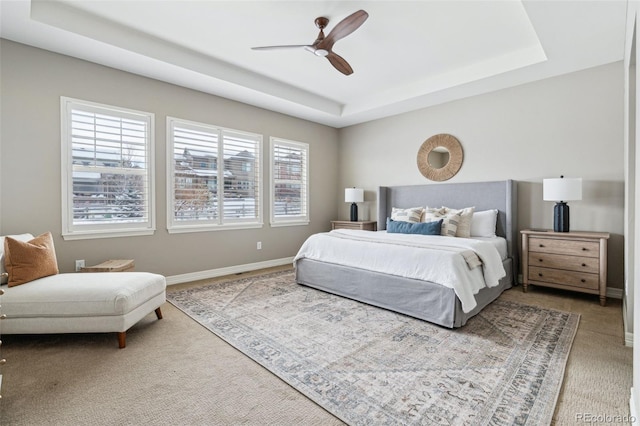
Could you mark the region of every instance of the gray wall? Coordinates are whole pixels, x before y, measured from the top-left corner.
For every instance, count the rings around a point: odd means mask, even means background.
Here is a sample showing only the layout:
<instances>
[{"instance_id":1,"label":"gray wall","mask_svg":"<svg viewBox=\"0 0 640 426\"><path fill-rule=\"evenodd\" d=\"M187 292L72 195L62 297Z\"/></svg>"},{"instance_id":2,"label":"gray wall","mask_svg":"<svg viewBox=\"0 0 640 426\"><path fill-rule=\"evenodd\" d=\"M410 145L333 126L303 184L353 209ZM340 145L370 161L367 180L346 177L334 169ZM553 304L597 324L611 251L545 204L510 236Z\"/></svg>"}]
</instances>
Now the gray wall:
<instances>
[{"instance_id":1,"label":"gray wall","mask_svg":"<svg viewBox=\"0 0 640 426\"><path fill-rule=\"evenodd\" d=\"M464 150L464 160L461 171L448 182L486 181L512 179L519 181L518 228L553 228L553 202L542 201L542 178L563 176L583 178L583 200L570 202L572 230L610 232L608 285L623 289L624 179L624 154L623 131L624 68L622 61L570 74L499 91L341 129L339 157L340 187L358 186L365 189L364 215L375 219L375 192L378 185L429 184L417 168L416 155L422 143L431 136L440 133L450 133L460 140ZM339 204L338 216L348 218L348 206Z\"/></svg>"},{"instance_id":2,"label":"gray wall","mask_svg":"<svg viewBox=\"0 0 640 426\"><path fill-rule=\"evenodd\" d=\"M262 109L7 41L2 39L0 165L0 234L53 231L61 270L71 271L75 259L85 259L89 265L110 258L135 258L139 270L153 271L169 276L292 257L308 234L327 230L330 219L348 218L348 205L342 202L344 187L365 187L365 204L360 206L360 218L375 218L375 192L377 185L430 184L417 170L416 154L423 141L437 133L451 133L461 141L466 156L460 172L449 182L487 181L511 178L519 181L519 228L552 226L553 203L542 201L542 178L564 175L584 178L583 200L570 202L572 230L610 231L609 286L623 289L624 178L623 125L624 68L621 62L482 95L338 130ZM260 133L265 137L278 136L311 144L311 226L272 228L267 224L260 230L224 231L171 235L166 232L165 119L167 115ZM61 235L59 96L66 96L156 113L157 232L154 236L76 241L63 241ZM256 241L262 241L264 250L256 251Z\"/></svg>"},{"instance_id":3,"label":"gray wall","mask_svg":"<svg viewBox=\"0 0 640 426\"><path fill-rule=\"evenodd\" d=\"M330 229L330 220L334 219L339 198L337 176L338 133L336 129L169 84L1 39L2 60L0 66L1 77L0 170L0 234L53 232L60 271L67 272L73 270L75 259L85 259L88 266L112 258L134 258L137 270L157 272L169 276L191 273L286 258L294 256L307 235ZM265 187L265 227L255 230L220 231L169 235L166 229L166 116L171 116L258 133L264 136L264 153L268 153L269 136L273 136L310 143L311 225L271 228L268 223L269 213L268 183ZM157 231L153 236L72 241L64 241L61 236L60 95L155 113ZM264 155L263 163L265 182L269 182L268 155ZM257 241L262 241L262 250L256 250Z\"/></svg>"}]
</instances>

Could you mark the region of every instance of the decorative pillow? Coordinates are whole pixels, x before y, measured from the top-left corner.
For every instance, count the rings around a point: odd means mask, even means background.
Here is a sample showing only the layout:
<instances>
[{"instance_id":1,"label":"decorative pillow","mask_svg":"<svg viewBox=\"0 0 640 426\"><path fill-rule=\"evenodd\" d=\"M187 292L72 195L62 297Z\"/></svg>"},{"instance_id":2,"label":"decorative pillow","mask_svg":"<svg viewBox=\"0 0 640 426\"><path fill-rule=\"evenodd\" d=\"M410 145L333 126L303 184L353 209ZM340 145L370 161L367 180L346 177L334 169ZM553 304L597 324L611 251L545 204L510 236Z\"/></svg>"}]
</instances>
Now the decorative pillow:
<instances>
[{"instance_id":1,"label":"decorative pillow","mask_svg":"<svg viewBox=\"0 0 640 426\"><path fill-rule=\"evenodd\" d=\"M492 209L494 210L479 211L474 213L472 220L471 227L471 237L496 237L496 230L497 218L498 210Z\"/></svg>"},{"instance_id":2,"label":"decorative pillow","mask_svg":"<svg viewBox=\"0 0 640 426\"><path fill-rule=\"evenodd\" d=\"M8 281L5 268L4 251L4 246L5 236L0 236L0 284L6 284ZM27 233L23 234L9 235L9 237L19 241L28 241L33 239L34 237L32 234Z\"/></svg>"},{"instance_id":3,"label":"decorative pillow","mask_svg":"<svg viewBox=\"0 0 640 426\"><path fill-rule=\"evenodd\" d=\"M442 219L441 231L441 235L455 237L458 225L460 221L460 213L452 213L446 214L443 208L431 208L427 207L423 215L423 222L432 222L437 221Z\"/></svg>"},{"instance_id":4,"label":"decorative pillow","mask_svg":"<svg viewBox=\"0 0 640 426\"><path fill-rule=\"evenodd\" d=\"M11 237L6 237L4 242L5 262L6 269L9 275L8 280L8 286L11 287L26 283L46 276L58 274L59 273L52 236L50 231L26 242L20 241Z\"/></svg>"},{"instance_id":5,"label":"decorative pillow","mask_svg":"<svg viewBox=\"0 0 640 426\"><path fill-rule=\"evenodd\" d=\"M395 221L387 217L387 232L390 233L416 234L427 235L440 235L441 231L442 220L426 223L415 223L403 221Z\"/></svg>"},{"instance_id":6,"label":"decorative pillow","mask_svg":"<svg viewBox=\"0 0 640 426\"><path fill-rule=\"evenodd\" d=\"M472 219L474 212L474 207L469 207L461 209L454 209L442 206L442 208L446 214L454 213L452 214L459 213L460 215L460 221L457 228L456 233L456 237L470 238L471 234L471 227Z\"/></svg>"},{"instance_id":7,"label":"decorative pillow","mask_svg":"<svg viewBox=\"0 0 640 426\"><path fill-rule=\"evenodd\" d=\"M417 223L421 221L422 214L424 210L422 207L419 207L403 209L393 207L392 212L391 219L395 221L400 221Z\"/></svg>"}]
</instances>

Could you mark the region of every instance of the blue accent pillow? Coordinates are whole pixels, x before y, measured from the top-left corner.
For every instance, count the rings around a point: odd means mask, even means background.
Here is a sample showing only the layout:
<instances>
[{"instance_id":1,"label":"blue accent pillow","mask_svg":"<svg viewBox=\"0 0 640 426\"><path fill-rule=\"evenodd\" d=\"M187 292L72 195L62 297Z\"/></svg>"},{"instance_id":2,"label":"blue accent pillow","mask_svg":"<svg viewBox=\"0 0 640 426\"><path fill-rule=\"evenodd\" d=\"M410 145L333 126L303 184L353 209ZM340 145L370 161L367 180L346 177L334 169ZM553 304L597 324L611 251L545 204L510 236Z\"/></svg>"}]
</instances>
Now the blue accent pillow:
<instances>
[{"instance_id":1,"label":"blue accent pillow","mask_svg":"<svg viewBox=\"0 0 640 426\"><path fill-rule=\"evenodd\" d=\"M387 224L386 228L388 233L418 234L425 235L440 235L441 233L442 220L424 223L416 223L400 221L395 221L387 217Z\"/></svg>"}]
</instances>

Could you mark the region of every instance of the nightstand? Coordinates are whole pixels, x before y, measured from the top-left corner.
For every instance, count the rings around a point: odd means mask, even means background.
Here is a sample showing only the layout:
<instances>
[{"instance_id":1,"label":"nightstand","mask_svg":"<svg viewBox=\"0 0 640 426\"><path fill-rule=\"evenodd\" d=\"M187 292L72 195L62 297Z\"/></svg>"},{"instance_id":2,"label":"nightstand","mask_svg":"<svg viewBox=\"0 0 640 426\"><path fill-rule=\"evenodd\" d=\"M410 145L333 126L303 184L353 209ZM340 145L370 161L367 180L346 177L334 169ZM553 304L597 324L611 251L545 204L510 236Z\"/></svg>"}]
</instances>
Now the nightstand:
<instances>
[{"instance_id":1,"label":"nightstand","mask_svg":"<svg viewBox=\"0 0 640 426\"><path fill-rule=\"evenodd\" d=\"M528 230L522 230L523 291L526 292L529 284L599 295L601 305L606 306L607 252L607 242L610 234L598 232L563 232Z\"/></svg>"},{"instance_id":2,"label":"nightstand","mask_svg":"<svg viewBox=\"0 0 640 426\"><path fill-rule=\"evenodd\" d=\"M332 230L335 229L353 229L373 231L377 231L377 221L343 221L337 220L335 221L331 221L332 226Z\"/></svg>"}]
</instances>

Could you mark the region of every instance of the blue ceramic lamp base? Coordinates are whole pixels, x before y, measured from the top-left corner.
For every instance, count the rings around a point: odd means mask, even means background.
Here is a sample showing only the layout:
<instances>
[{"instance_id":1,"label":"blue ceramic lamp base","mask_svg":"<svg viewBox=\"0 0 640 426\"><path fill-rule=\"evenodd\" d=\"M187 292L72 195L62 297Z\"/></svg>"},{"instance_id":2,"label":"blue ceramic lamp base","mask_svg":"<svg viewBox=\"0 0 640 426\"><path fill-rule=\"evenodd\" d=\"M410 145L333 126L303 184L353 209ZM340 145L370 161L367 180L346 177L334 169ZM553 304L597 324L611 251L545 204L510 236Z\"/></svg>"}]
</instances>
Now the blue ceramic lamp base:
<instances>
[{"instance_id":1,"label":"blue ceramic lamp base","mask_svg":"<svg viewBox=\"0 0 640 426\"><path fill-rule=\"evenodd\" d=\"M358 219L358 208L356 203L355 202L351 204L350 215L350 220L353 221L357 221Z\"/></svg>"}]
</instances>

